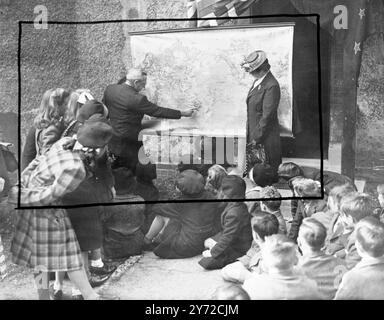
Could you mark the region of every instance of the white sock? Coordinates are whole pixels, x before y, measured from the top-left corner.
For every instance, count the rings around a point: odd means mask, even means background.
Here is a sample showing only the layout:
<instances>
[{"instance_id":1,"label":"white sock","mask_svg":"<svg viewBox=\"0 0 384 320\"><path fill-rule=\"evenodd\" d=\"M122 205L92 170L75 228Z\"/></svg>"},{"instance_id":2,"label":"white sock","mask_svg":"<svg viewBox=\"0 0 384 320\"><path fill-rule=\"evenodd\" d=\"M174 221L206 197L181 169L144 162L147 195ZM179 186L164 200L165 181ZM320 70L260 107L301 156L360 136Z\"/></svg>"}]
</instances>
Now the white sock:
<instances>
[{"instance_id":1,"label":"white sock","mask_svg":"<svg viewBox=\"0 0 384 320\"><path fill-rule=\"evenodd\" d=\"M53 287L55 291L62 290L63 284L62 284L57 281L55 281Z\"/></svg>"},{"instance_id":2,"label":"white sock","mask_svg":"<svg viewBox=\"0 0 384 320\"><path fill-rule=\"evenodd\" d=\"M91 266L97 268L101 268L105 265L104 264L101 258L100 258L96 260L91 260Z\"/></svg>"},{"instance_id":3,"label":"white sock","mask_svg":"<svg viewBox=\"0 0 384 320\"><path fill-rule=\"evenodd\" d=\"M81 295L82 295L81 291L74 287L72 289L72 296Z\"/></svg>"}]
</instances>

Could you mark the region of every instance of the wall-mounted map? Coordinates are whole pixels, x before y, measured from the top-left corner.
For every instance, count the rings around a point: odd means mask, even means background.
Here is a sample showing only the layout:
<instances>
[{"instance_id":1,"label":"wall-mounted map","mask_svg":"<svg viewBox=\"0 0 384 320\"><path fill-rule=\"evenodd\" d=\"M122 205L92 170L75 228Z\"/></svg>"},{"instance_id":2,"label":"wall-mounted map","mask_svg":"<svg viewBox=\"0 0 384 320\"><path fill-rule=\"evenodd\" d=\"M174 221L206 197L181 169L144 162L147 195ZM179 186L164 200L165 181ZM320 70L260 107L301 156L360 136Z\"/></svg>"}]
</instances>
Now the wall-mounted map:
<instances>
[{"instance_id":1,"label":"wall-mounted map","mask_svg":"<svg viewBox=\"0 0 384 320\"><path fill-rule=\"evenodd\" d=\"M244 57L254 50L260 49L265 51L271 65L271 70L281 85L281 99L279 109L279 120L282 130L282 135L291 135L292 129L292 60L293 24L264 24L244 27L233 27L163 31L131 34L131 45L133 65L144 67L148 74L148 81L145 93L151 101L161 106L178 109L186 108L192 105L197 105L201 107L198 113L194 117L177 120L162 120L159 130L177 129L190 130L201 135L216 136L245 136L246 122L246 96L253 81L250 75L241 69L240 64Z\"/></svg>"}]
</instances>

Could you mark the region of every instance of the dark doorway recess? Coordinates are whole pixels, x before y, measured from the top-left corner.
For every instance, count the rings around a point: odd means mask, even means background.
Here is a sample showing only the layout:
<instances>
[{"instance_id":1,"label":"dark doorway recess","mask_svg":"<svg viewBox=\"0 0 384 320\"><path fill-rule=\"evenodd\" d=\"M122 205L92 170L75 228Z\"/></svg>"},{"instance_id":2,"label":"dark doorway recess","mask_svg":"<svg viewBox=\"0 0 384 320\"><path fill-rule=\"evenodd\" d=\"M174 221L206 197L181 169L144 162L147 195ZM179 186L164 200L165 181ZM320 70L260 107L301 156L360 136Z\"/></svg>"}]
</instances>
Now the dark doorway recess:
<instances>
[{"instance_id":1,"label":"dark doorway recess","mask_svg":"<svg viewBox=\"0 0 384 320\"><path fill-rule=\"evenodd\" d=\"M317 44L317 29L315 17L270 17L266 18L253 18L251 23L279 22L294 22L293 61L293 138L282 137L282 147L283 157L296 158L320 158L320 152L319 100ZM320 29L321 86L322 102L321 110L322 118L323 142L323 155L326 160L328 158L328 154L330 119L330 89L331 43L332 38L325 30ZM286 0L262 0L251 6L251 15L300 14L290 2Z\"/></svg>"}]
</instances>

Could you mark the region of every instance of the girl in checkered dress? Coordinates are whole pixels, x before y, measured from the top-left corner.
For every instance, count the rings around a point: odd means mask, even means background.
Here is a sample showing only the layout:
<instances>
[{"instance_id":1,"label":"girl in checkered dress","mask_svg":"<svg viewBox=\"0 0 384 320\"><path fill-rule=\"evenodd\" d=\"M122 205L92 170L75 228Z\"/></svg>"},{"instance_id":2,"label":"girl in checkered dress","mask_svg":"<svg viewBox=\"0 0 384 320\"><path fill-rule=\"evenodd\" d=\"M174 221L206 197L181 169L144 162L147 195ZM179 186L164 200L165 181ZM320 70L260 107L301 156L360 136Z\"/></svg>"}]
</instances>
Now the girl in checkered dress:
<instances>
[{"instance_id":1,"label":"girl in checkered dress","mask_svg":"<svg viewBox=\"0 0 384 320\"><path fill-rule=\"evenodd\" d=\"M71 138L63 138L54 144L46 154L33 160L21 174L20 203L22 207L46 207L36 209L32 208L19 211L18 219L14 236L11 247L12 261L19 265L34 268L36 283L40 299L49 299L49 293L48 272L58 272L63 271L67 272L70 279L80 290L85 299L98 299L99 297L90 286L85 272L77 239L65 209L51 207L61 205L61 198L66 194L75 190L86 177L88 173L87 164L91 158L85 150L71 150L66 148L72 140ZM78 141L83 145L93 149L105 146L112 135L112 129L107 123L94 122L90 125L83 125L78 134ZM11 201L16 202L17 196L17 190L13 189L10 196Z\"/></svg>"}]
</instances>

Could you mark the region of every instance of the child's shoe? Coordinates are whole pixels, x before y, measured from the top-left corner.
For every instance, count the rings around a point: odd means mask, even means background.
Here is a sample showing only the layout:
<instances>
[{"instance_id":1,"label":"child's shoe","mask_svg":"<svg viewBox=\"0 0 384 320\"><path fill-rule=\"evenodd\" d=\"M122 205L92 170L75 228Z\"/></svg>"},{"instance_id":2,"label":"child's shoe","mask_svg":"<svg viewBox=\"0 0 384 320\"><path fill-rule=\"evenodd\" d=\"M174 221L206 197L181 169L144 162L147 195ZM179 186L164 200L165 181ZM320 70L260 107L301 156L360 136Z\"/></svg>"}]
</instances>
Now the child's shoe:
<instances>
[{"instance_id":1,"label":"child's shoe","mask_svg":"<svg viewBox=\"0 0 384 320\"><path fill-rule=\"evenodd\" d=\"M116 270L116 266L110 265L108 265L104 263L103 267L97 267L89 266L89 269L92 274L101 276L113 274L112 273Z\"/></svg>"},{"instance_id":2,"label":"child's shoe","mask_svg":"<svg viewBox=\"0 0 384 320\"><path fill-rule=\"evenodd\" d=\"M108 280L110 276L110 274L106 275L99 275L91 274L91 276L89 278L89 282L92 288L94 288L100 286Z\"/></svg>"}]
</instances>

